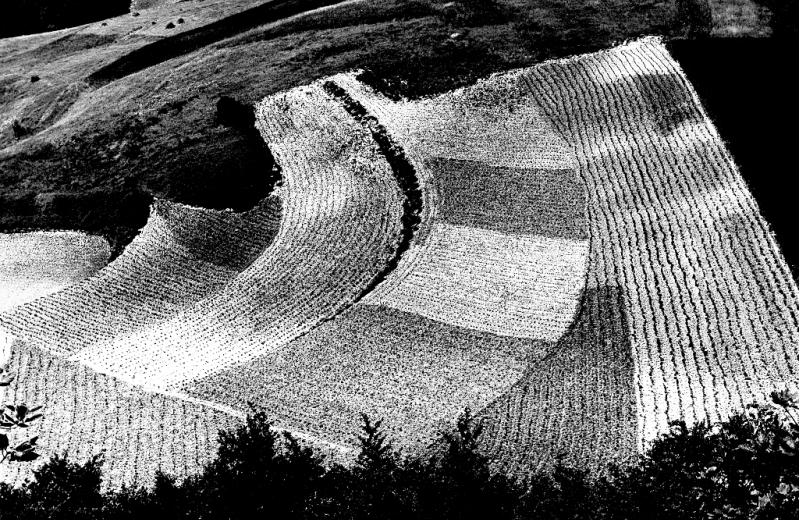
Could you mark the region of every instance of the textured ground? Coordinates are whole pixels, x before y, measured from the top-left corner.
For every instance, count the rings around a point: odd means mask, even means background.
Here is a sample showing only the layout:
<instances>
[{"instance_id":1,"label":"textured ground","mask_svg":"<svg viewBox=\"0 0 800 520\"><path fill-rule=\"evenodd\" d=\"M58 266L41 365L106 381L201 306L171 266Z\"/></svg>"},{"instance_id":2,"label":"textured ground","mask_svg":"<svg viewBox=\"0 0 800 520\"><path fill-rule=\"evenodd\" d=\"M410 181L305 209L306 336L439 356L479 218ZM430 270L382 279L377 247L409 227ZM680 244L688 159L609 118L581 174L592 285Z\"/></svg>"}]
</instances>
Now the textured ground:
<instances>
[{"instance_id":1,"label":"textured ground","mask_svg":"<svg viewBox=\"0 0 800 520\"><path fill-rule=\"evenodd\" d=\"M22 304L42 296L56 292L97 272L107 263L110 252L106 241L99 237L90 236L75 232L36 232L23 234L0 234L0 279L3 283L0 287L0 311Z\"/></svg>"},{"instance_id":2,"label":"textured ground","mask_svg":"<svg viewBox=\"0 0 800 520\"><path fill-rule=\"evenodd\" d=\"M361 411L384 417L400 445L420 450L467 405L488 419L485 447L509 471L549 465L563 452L569 461L594 468L637 452L672 419L717 419L782 385L797 385L797 287L752 197L684 75L659 41L647 38L612 50L496 75L465 88L415 101L390 100L347 73L267 98L258 106L258 127L282 169L283 184L250 213L204 210L162 201L155 203L148 226L114 263L89 280L0 314L0 326L18 338L11 366L21 374L12 389L17 398L48 405L41 443L49 451L68 445L81 455L106 447L113 466L110 483L146 482L159 466L178 474L192 473L211 454L215 430L237 420L249 399L266 407L278 424L330 449L351 447ZM131 442L157 429L156 448L131 456ZM167 420L152 410L169 410Z\"/></svg>"}]
</instances>

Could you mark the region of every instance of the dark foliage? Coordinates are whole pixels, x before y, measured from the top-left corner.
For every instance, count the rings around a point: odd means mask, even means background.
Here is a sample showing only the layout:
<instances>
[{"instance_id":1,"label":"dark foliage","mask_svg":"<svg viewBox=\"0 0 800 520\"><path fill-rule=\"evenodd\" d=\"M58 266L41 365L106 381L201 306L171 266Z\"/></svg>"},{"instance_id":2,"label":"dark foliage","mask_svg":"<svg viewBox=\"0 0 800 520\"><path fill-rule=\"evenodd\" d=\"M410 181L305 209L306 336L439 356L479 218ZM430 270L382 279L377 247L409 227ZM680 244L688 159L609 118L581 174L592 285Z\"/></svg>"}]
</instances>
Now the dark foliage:
<instances>
[{"instance_id":1,"label":"dark foliage","mask_svg":"<svg viewBox=\"0 0 800 520\"><path fill-rule=\"evenodd\" d=\"M208 519L280 518L285 519L530 519L666 519L729 518L758 519L797 518L798 508L797 404L787 393L774 393L772 405L754 405L723 423L714 425L673 423L671 432L656 441L635 465L609 467L608 474L596 479L584 471L557 463L552 472L528 475L523 482L492 471L490 461L477 448L483 425L467 410L459 420L455 431L442 434L438 450L427 458L407 458L397 451L381 428L381 422L364 417L357 460L351 467L325 466L322 459L289 435L276 433L263 411L254 410L238 430L221 433L218 457L198 476L181 481L159 474L152 489L127 489L101 493L101 460L98 456L79 466L58 455L35 472L35 479L17 488L0 484L0 512L25 520L50 518L81 519L191 518Z\"/></svg>"},{"instance_id":2,"label":"dark foliage","mask_svg":"<svg viewBox=\"0 0 800 520\"><path fill-rule=\"evenodd\" d=\"M480 26L506 22L507 14L502 6L495 0L460 0L462 1L449 2L442 8L441 15L442 20L451 25L456 26Z\"/></svg>"},{"instance_id":3,"label":"dark foliage","mask_svg":"<svg viewBox=\"0 0 800 520\"><path fill-rule=\"evenodd\" d=\"M16 0L3 3L3 12L0 18L0 37L5 37L43 32L74 26L123 14L129 11L130 0Z\"/></svg>"},{"instance_id":4,"label":"dark foliage","mask_svg":"<svg viewBox=\"0 0 800 520\"><path fill-rule=\"evenodd\" d=\"M242 129L250 129L255 123L255 115L253 106L241 102L228 96L222 96L218 98L216 105L217 115L217 121L226 126Z\"/></svg>"},{"instance_id":5,"label":"dark foliage","mask_svg":"<svg viewBox=\"0 0 800 520\"><path fill-rule=\"evenodd\" d=\"M474 83L477 79L496 71L510 66L503 57L493 53L491 49L470 39L458 40L441 38L437 36L415 45L392 50L390 54L384 49L378 49L363 59L360 68L368 69L372 72L359 78L370 86L392 99L415 98L442 92Z\"/></svg>"},{"instance_id":6,"label":"dark foliage","mask_svg":"<svg viewBox=\"0 0 800 520\"><path fill-rule=\"evenodd\" d=\"M15 139L21 139L29 134L29 130L24 127L18 120L14 120L11 127L13 136Z\"/></svg>"}]
</instances>

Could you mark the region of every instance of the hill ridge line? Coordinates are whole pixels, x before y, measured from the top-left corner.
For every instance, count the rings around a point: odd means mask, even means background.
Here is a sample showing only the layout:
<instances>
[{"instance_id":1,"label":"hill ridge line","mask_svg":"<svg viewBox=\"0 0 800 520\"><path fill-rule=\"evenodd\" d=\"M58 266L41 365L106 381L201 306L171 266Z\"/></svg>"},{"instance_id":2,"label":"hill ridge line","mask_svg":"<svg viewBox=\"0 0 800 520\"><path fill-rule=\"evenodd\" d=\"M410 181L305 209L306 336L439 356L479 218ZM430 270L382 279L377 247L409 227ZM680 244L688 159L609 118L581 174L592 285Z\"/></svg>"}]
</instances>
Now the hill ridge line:
<instances>
[{"instance_id":1,"label":"hill ridge line","mask_svg":"<svg viewBox=\"0 0 800 520\"><path fill-rule=\"evenodd\" d=\"M343 0L272 0L229 16L198 28L145 45L132 51L91 73L85 80L92 87L100 87L160 63L189 53L215 42L235 35L260 25L274 22L309 11L342 3Z\"/></svg>"}]
</instances>

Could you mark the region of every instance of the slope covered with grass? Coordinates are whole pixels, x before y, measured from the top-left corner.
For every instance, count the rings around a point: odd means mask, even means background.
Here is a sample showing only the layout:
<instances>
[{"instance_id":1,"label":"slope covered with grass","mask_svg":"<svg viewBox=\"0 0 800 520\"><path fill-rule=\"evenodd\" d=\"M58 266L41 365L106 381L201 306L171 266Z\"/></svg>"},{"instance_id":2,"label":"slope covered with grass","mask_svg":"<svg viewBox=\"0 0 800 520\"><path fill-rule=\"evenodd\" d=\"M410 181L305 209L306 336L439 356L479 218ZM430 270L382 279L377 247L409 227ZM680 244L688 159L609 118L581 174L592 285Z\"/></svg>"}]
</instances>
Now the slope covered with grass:
<instances>
[{"instance_id":1,"label":"slope covered with grass","mask_svg":"<svg viewBox=\"0 0 800 520\"><path fill-rule=\"evenodd\" d=\"M493 71L533 63L545 58L600 47L641 34L683 34L683 29L675 24L677 8L670 0L641 2L618 0L598 6L570 0L532 5L526 2L460 2L382 0L374 2L345 2L340 6L274 21L278 15L254 0L167 2L109 20L50 33L0 40L0 229L77 229L106 235L117 254L147 220L148 195L211 208L248 209L271 189L263 180L272 158L250 129L220 125L215 101L225 94L249 105L269 94L307 83L326 75L355 68L374 69L379 87L413 96L439 92L468 83ZM159 58L125 69L138 53ZM266 19L239 15L258 8ZM151 44L159 53L140 50ZM53 206L45 202L55 197L61 202ZM476 17L474 5L483 6Z\"/></svg>"}]
</instances>

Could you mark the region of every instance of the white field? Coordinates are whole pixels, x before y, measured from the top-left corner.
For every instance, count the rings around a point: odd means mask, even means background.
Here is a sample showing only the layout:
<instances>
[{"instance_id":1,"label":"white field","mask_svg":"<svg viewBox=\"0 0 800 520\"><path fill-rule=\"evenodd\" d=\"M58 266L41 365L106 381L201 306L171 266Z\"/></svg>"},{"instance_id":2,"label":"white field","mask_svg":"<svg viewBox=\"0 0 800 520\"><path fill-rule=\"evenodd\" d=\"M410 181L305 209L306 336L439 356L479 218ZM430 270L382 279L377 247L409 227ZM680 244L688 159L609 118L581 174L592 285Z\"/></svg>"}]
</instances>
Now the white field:
<instances>
[{"instance_id":1,"label":"white field","mask_svg":"<svg viewBox=\"0 0 800 520\"><path fill-rule=\"evenodd\" d=\"M610 458L643 449L674 420L720 420L751 402L767 400L770 391L786 387L797 390L798 356L798 292L789 270L750 192L683 72L657 39L644 39L608 51L545 64L523 72L544 111L577 154L579 171L587 187L591 251L583 311L574 329L556 350L573 349L572 357L557 356L534 366L527 376L486 413L494 419L491 448L502 459L533 465L548 463L559 450L569 453L569 460L600 467Z\"/></svg>"},{"instance_id":2,"label":"white field","mask_svg":"<svg viewBox=\"0 0 800 520\"><path fill-rule=\"evenodd\" d=\"M282 200L282 217L276 239L252 263L217 292L180 311L169 320L89 345L73 356L76 361L148 388L170 392L179 391L182 384L273 351L339 313L352 303L393 254L399 230L400 194L387 165L377 154L377 147L361 128L316 85L277 96L259 108L260 127L282 169L284 181L277 196Z\"/></svg>"},{"instance_id":3,"label":"white field","mask_svg":"<svg viewBox=\"0 0 800 520\"><path fill-rule=\"evenodd\" d=\"M67 286L82 280L94 274L108 263L110 248L105 239L80 233L79 232L39 232L0 234L0 312L58 291Z\"/></svg>"},{"instance_id":4,"label":"white field","mask_svg":"<svg viewBox=\"0 0 800 520\"><path fill-rule=\"evenodd\" d=\"M417 171L424 203L420 227L397 266L376 289L335 319L322 324L280 349L200 379L184 388L194 397L235 407L246 401L262 403L281 424L345 445L352 443L362 412L383 418L400 446L421 449L466 407L482 410L523 376L528 361L545 356L545 346L559 338L573 321L583 287L589 245L585 230L585 197L568 148L536 110L524 84L500 75L479 86L416 104L396 104L362 87L348 74L332 78L362 103L386 125L394 142L400 145ZM485 161L477 131L469 134L472 113L481 113L481 125L493 120L506 122L493 133L503 152ZM488 204L488 198L515 197L514 189L539 193L522 215L510 215L505 207ZM296 119L321 117L294 105L282 109ZM486 98L496 84L508 102L493 106ZM557 179L562 189L556 192L538 189L541 178ZM471 214L460 213L452 199L469 199ZM550 226L517 225L522 218L552 222ZM447 171L435 161L454 161L455 171ZM522 131L530 141L513 144L517 131ZM473 183L470 179L487 168L486 179ZM392 124L401 122L411 125L400 133ZM569 220L552 223L554 212ZM262 106L281 105L269 97ZM518 232L501 231L508 224ZM280 119L262 109L259 114ZM504 174L492 177L494 167ZM412 124L427 121L419 130Z\"/></svg>"}]
</instances>

